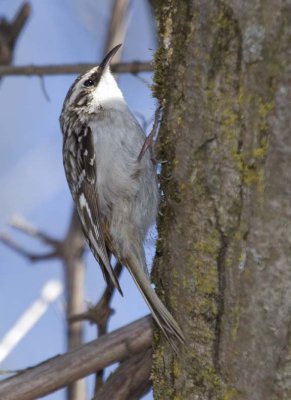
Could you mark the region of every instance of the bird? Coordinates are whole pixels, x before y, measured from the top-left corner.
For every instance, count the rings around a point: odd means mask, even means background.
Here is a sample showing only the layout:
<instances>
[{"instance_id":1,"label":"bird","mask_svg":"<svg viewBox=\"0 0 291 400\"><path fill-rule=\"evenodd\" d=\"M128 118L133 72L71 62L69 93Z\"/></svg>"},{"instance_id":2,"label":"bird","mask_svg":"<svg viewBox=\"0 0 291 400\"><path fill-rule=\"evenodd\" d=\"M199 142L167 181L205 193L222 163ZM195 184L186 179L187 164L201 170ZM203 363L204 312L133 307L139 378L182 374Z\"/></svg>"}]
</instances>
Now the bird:
<instances>
[{"instance_id":1,"label":"bird","mask_svg":"<svg viewBox=\"0 0 291 400\"><path fill-rule=\"evenodd\" d=\"M109 51L100 64L78 77L71 86L65 98L60 117L60 124L63 136L63 164L69 188L76 206L87 243L100 266L107 284L115 287L122 294L121 288L110 262L111 254L127 268L151 311L154 319L173 348L177 350L177 344L185 341L183 332L174 318L160 299L151 284L145 256L144 241L149 227L155 223L159 202L159 191L156 170L149 149L140 157L140 152L147 137L129 108L117 83L110 70L110 61L121 46L120 44Z\"/></svg>"}]
</instances>

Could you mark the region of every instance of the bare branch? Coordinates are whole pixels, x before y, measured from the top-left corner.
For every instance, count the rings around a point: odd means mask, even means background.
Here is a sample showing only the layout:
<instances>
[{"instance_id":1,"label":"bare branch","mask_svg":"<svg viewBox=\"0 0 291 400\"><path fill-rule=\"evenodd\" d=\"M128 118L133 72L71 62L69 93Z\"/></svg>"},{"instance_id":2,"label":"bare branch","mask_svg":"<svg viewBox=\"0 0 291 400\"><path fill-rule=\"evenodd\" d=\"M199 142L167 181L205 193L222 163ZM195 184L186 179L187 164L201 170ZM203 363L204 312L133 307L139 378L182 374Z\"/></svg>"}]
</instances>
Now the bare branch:
<instances>
[{"instance_id":1,"label":"bare branch","mask_svg":"<svg viewBox=\"0 0 291 400\"><path fill-rule=\"evenodd\" d=\"M151 384L150 378L152 362L152 350L151 348L143 352L138 354L124 361L115 372L111 375L103 386L96 394L93 400L128 400L126 399L134 400L138 400L149 391Z\"/></svg>"},{"instance_id":2,"label":"bare branch","mask_svg":"<svg viewBox=\"0 0 291 400\"><path fill-rule=\"evenodd\" d=\"M69 315L81 313L83 309L84 293L84 263L82 257L84 249L84 238L78 214L75 207L73 209L68 231L60 249L60 253L63 259L66 301L67 306L66 310L67 322L69 319ZM72 325L68 322L66 327L67 331L67 350L71 350L81 345L83 333L83 325L81 321ZM85 389L85 382L79 380L68 386L67 393L67 400L82 400L86 398Z\"/></svg>"},{"instance_id":3,"label":"bare branch","mask_svg":"<svg viewBox=\"0 0 291 400\"><path fill-rule=\"evenodd\" d=\"M129 357L150 348L152 341L152 320L151 316L147 316L135 322L98 339L75 349L63 355L55 357L23 372L0 382L0 396L1 400L31 400L46 395L79 379L116 362L124 360Z\"/></svg>"},{"instance_id":4,"label":"bare branch","mask_svg":"<svg viewBox=\"0 0 291 400\"><path fill-rule=\"evenodd\" d=\"M56 257L61 259L65 264L73 259L79 259L83 253L84 247L84 238L79 220L78 213L74 210L72 214L72 217L66 237L61 241L57 240L35 227L31 224L20 217L13 217L10 223L11 227L20 231L43 242L43 243L52 247L53 251L43 254L36 254L28 251L20 246L9 236L4 233L0 234L0 240L14 251L34 262Z\"/></svg>"},{"instance_id":5,"label":"bare branch","mask_svg":"<svg viewBox=\"0 0 291 400\"><path fill-rule=\"evenodd\" d=\"M21 370L2 370L1 368L0 373L0 375L9 375L19 373L23 371Z\"/></svg>"},{"instance_id":6,"label":"bare branch","mask_svg":"<svg viewBox=\"0 0 291 400\"><path fill-rule=\"evenodd\" d=\"M104 49L104 55L106 54L116 45L123 42L126 30L126 21L128 5L129 1L127 0L115 0L112 7L111 16ZM113 62L119 61L120 59L121 52L117 52L113 58Z\"/></svg>"},{"instance_id":7,"label":"bare branch","mask_svg":"<svg viewBox=\"0 0 291 400\"><path fill-rule=\"evenodd\" d=\"M134 74L135 77L144 84L147 88L151 90L152 88L152 83L143 77L138 74Z\"/></svg>"},{"instance_id":8,"label":"bare branch","mask_svg":"<svg viewBox=\"0 0 291 400\"><path fill-rule=\"evenodd\" d=\"M107 332L107 326L109 318L114 312L114 310L110 308L110 304L114 293L114 288L110 288L107 285L99 301L94 306L90 305L86 311L78 314L69 315L68 319L70 323L87 320L91 323L95 323L97 325L99 337ZM114 271L118 279L122 271L122 265L118 262L115 267Z\"/></svg>"},{"instance_id":9,"label":"bare branch","mask_svg":"<svg viewBox=\"0 0 291 400\"><path fill-rule=\"evenodd\" d=\"M44 243L50 245L54 247L59 246L60 242L60 241L53 238L47 234L41 231L28 222L23 219L23 218L18 216L14 216L11 220L10 222L10 226L18 230L31 236L39 239Z\"/></svg>"},{"instance_id":10,"label":"bare branch","mask_svg":"<svg viewBox=\"0 0 291 400\"><path fill-rule=\"evenodd\" d=\"M24 3L20 8L17 14L12 22L8 22L4 17L0 19L0 65L6 65L11 63L13 56L13 51L18 38L29 16L31 11L31 7L28 3Z\"/></svg>"},{"instance_id":11,"label":"bare branch","mask_svg":"<svg viewBox=\"0 0 291 400\"><path fill-rule=\"evenodd\" d=\"M86 321L86 320L90 322L91 323L93 323L94 320L92 315L91 314L91 309L94 307L89 307L87 311L80 313L71 315L68 317L68 321L69 323L73 323L81 321Z\"/></svg>"},{"instance_id":12,"label":"bare branch","mask_svg":"<svg viewBox=\"0 0 291 400\"><path fill-rule=\"evenodd\" d=\"M57 255L56 251L52 251L47 253L42 254L38 254L30 252L18 245L11 237L6 234L2 233L0 236L0 241L7 246L12 250L17 253L26 258L31 262L35 262L47 260L51 259L57 256Z\"/></svg>"},{"instance_id":13,"label":"bare branch","mask_svg":"<svg viewBox=\"0 0 291 400\"><path fill-rule=\"evenodd\" d=\"M26 2L22 5L14 19L12 23L11 22L10 35L10 42L12 47L14 47L16 41L27 21L27 20L31 13L31 8L30 4Z\"/></svg>"},{"instance_id":14,"label":"bare branch","mask_svg":"<svg viewBox=\"0 0 291 400\"><path fill-rule=\"evenodd\" d=\"M28 76L39 75L37 76L48 75L78 74L83 73L96 66L97 64L90 63L86 64L81 63L79 64L48 65L40 66L29 65L27 66L0 66L0 76L20 76L24 75ZM149 62L144 62L134 61L127 63L120 63L112 64L111 67L112 72L117 73L129 73L136 74L142 72L153 72L153 65Z\"/></svg>"}]
</instances>

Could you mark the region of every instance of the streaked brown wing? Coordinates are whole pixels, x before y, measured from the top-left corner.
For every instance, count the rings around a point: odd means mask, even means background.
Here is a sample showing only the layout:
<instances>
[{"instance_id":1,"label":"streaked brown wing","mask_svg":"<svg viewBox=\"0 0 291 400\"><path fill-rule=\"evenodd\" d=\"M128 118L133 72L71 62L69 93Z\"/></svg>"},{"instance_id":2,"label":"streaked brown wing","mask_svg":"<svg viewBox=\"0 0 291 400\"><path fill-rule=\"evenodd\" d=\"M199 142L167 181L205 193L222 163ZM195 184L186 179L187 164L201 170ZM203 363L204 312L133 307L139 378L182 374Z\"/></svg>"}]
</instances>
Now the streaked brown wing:
<instances>
[{"instance_id":1,"label":"streaked brown wing","mask_svg":"<svg viewBox=\"0 0 291 400\"><path fill-rule=\"evenodd\" d=\"M122 293L118 280L110 263L108 254L105 243L99 209L98 200L98 196L96 190L96 163L93 136L90 126L82 127L81 132L75 136L76 144L73 158L75 163L76 171L75 176L70 175L71 181L69 184L75 201L82 225L84 233L90 248L94 256L100 265L104 276L108 284L112 284ZM72 163L72 151L70 162Z\"/></svg>"}]
</instances>

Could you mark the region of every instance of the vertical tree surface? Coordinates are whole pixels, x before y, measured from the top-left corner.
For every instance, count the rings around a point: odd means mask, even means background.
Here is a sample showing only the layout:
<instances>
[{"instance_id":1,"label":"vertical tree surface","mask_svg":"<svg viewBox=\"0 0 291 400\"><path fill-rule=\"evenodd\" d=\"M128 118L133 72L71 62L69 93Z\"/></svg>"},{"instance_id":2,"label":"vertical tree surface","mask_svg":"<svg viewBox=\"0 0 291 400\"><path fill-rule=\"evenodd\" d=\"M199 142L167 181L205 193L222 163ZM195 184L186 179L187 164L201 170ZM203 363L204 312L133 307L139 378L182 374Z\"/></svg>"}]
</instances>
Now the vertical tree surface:
<instances>
[{"instance_id":1,"label":"vertical tree surface","mask_svg":"<svg viewBox=\"0 0 291 400\"><path fill-rule=\"evenodd\" d=\"M161 178L161 186L164 194L158 223L159 237L153 275L160 294L184 330L187 344L177 359L162 336L156 333L153 376L155 399L212 399L275 400L291 398L291 190L291 0L200 1L156 0L155 5L161 42L156 58L155 94L165 108L159 139L159 159L163 160Z\"/></svg>"}]
</instances>

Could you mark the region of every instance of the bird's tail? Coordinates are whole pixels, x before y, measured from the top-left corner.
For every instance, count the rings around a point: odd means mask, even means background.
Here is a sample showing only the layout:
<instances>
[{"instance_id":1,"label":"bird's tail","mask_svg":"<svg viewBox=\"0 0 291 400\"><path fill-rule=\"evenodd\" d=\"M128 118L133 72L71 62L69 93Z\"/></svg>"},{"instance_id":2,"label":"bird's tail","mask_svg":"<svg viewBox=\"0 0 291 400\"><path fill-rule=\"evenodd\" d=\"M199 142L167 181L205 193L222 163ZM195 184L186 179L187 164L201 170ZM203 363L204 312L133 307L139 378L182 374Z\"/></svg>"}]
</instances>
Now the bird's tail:
<instances>
[{"instance_id":1,"label":"bird's tail","mask_svg":"<svg viewBox=\"0 0 291 400\"><path fill-rule=\"evenodd\" d=\"M142 268L139 264L138 258L134 257L132 253L129 261L127 264L129 270L136 284L143 296L147 304L151 311L156 322L171 345L177 354L178 348L177 346L178 342L184 343L185 341L184 335L181 329L178 324L162 302L151 285L149 279L144 272Z\"/></svg>"}]
</instances>

